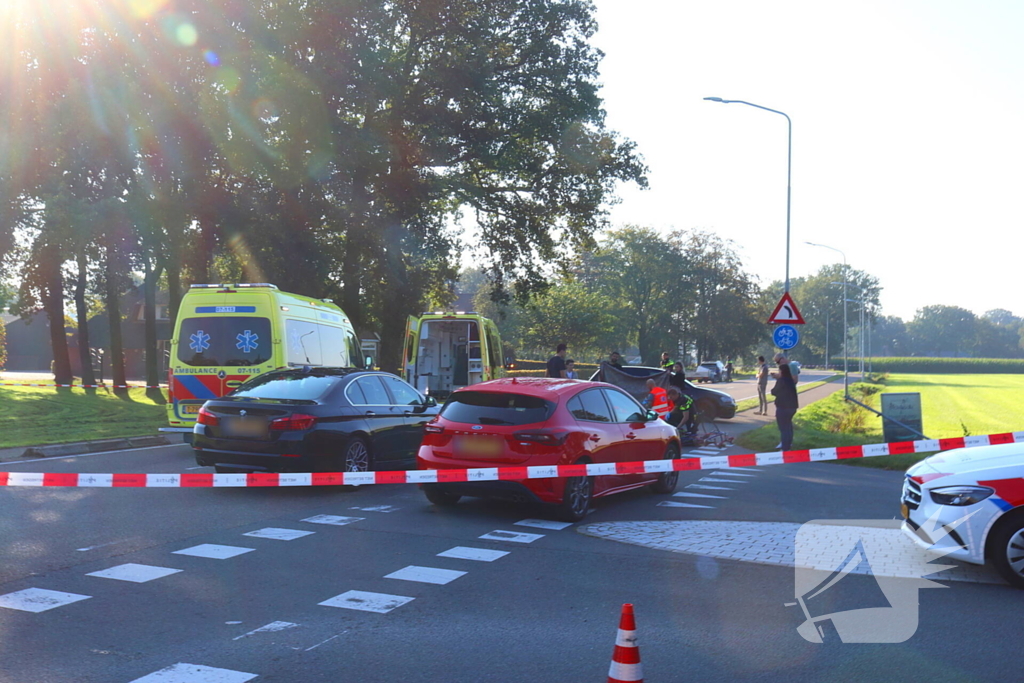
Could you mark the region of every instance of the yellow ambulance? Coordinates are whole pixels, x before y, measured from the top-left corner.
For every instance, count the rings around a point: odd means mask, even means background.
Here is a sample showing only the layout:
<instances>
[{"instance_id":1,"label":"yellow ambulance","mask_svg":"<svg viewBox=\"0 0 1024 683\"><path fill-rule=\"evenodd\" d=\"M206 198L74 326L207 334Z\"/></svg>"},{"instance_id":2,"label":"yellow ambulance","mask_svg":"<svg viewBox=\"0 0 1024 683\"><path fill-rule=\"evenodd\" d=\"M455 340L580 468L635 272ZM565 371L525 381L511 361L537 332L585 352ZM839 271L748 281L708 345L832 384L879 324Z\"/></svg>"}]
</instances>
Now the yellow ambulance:
<instances>
[{"instance_id":1,"label":"yellow ambulance","mask_svg":"<svg viewBox=\"0 0 1024 683\"><path fill-rule=\"evenodd\" d=\"M283 292L270 283L193 284L182 299L171 344L168 378L169 398L167 405L169 426L161 431L186 433L187 441L200 408L205 401L225 395L251 377L278 368L292 366L320 366L363 367L361 348L348 316L332 302Z\"/></svg>"},{"instance_id":2,"label":"yellow ambulance","mask_svg":"<svg viewBox=\"0 0 1024 683\"><path fill-rule=\"evenodd\" d=\"M505 373L502 344L497 327L493 321L474 312L424 312L420 317L410 316L407 323L402 367L404 378L421 392L442 400L456 389L480 382L503 377Z\"/></svg>"}]
</instances>

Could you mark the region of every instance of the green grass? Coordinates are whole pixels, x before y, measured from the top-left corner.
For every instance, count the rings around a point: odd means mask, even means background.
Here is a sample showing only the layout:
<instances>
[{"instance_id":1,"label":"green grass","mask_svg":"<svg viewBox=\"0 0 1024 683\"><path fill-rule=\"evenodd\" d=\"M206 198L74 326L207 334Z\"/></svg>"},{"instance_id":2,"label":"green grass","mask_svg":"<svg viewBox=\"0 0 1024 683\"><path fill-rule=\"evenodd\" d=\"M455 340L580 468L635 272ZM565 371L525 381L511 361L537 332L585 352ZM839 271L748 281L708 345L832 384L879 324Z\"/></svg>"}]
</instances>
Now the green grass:
<instances>
[{"instance_id":1,"label":"green grass","mask_svg":"<svg viewBox=\"0 0 1024 683\"><path fill-rule=\"evenodd\" d=\"M1024 394L1024 376L1002 374L962 375L938 374L934 375L891 375L881 384L851 384L851 396L876 409L880 409L880 393L921 392L923 431L931 438L959 437L968 434L999 433L1024 429L1024 420L1020 413L1019 403ZM795 419L794 449L802 449L878 443L883 441L882 420L870 412L844 401L842 394L836 393L799 411ZM771 424L741 436L737 442L755 452L773 450L779 439L777 427ZM842 464L902 470L928 454L909 454L905 455L846 460Z\"/></svg>"},{"instance_id":2,"label":"green grass","mask_svg":"<svg viewBox=\"0 0 1024 683\"><path fill-rule=\"evenodd\" d=\"M19 387L0 387L0 448L6 448L147 435L156 435L158 427L166 426L167 420L162 393L148 394L145 389L131 389L125 394L115 394L102 389L98 390Z\"/></svg>"}]
</instances>

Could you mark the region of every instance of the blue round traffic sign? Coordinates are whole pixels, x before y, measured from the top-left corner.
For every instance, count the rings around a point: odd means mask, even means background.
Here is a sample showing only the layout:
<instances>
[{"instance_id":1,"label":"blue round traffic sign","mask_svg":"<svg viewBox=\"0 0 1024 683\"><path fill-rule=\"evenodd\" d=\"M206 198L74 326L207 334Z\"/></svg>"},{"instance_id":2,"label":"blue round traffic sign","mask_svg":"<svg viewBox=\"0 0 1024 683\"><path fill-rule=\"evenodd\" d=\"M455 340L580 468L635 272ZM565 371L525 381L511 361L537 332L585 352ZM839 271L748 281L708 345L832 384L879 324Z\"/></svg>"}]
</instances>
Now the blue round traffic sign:
<instances>
[{"instance_id":1,"label":"blue round traffic sign","mask_svg":"<svg viewBox=\"0 0 1024 683\"><path fill-rule=\"evenodd\" d=\"M797 345L799 341L799 334L796 328L790 325L780 325L775 330L773 334L773 341L778 348L785 350L791 349Z\"/></svg>"}]
</instances>

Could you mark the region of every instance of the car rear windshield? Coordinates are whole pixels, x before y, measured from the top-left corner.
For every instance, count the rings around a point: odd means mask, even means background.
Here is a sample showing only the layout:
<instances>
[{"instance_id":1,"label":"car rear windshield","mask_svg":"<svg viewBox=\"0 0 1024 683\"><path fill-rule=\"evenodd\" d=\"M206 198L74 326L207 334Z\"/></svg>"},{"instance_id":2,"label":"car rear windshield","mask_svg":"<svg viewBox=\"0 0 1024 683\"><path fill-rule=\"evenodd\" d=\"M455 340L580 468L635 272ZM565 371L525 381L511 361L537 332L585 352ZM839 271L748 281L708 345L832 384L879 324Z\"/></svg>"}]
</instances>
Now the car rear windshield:
<instances>
[{"instance_id":1,"label":"car rear windshield","mask_svg":"<svg viewBox=\"0 0 1024 683\"><path fill-rule=\"evenodd\" d=\"M316 401L342 379L336 376L313 375L299 371L279 373L257 376L249 380L229 395L233 397L242 397L291 401Z\"/></svg>"},{"instance_id":2,"label":"car rear windshield","mask_svg":"<svg viewBox=\"0 0 1024 683\"><path fill-rule=\"evenodd\" d=\"M178 360L190 366L239 367L259 365L269 361L272 351L270 319L260 317L226 316L191 318L182 320L179 330L177 350Z\"/></svg>"},{"instance_id":3,"label":"car rear windshield","mask_svg":"<svg viewBox=\"0 0 1024 683\"><path fill-rule=\"evenodd\" d=\"M551 416L555 408L555 403L533 396L510 393L500 393L469 391L462 391L452 395L440 413L445 419L455 422L485 425L519 425L543 422Z\"/></svg>"}]
</instances>

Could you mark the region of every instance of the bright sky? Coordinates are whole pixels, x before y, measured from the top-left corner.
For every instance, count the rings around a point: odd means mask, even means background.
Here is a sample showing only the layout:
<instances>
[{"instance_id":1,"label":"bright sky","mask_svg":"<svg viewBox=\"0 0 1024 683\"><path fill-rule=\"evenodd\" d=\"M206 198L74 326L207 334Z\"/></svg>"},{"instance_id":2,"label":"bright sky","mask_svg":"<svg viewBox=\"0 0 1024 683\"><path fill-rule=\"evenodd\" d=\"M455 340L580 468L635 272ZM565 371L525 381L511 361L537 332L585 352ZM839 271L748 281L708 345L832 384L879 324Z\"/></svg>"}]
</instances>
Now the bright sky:
<instances>
[{"instance_id":1,"label":"bright sky","mask_svg":"<svg viewBox=\"0 0 1024 683\"><path fill-rule=\"evenodd\" d=\"M811 274L827 263L842 262L838 253L804 244L815 241L845 251L849 265L877 276L881 280L883 313L910 320L918 308L932 304L960 305L978 314L999 307L1024 316L1019 272L1024 253L1024 4L1018 0L861 0L855 3L745 0L596 0L600 30L594 42L606 53L601 72L609 127L636 141L650 169L651 190L621 188L622 203L612 210L613 224L635 223L661 230L703 228L735 241L748 269L766 284L785 276L787 126L783 116L739 104L706 103L704 96L743 100L786 112L793 120L790 278Z\"/></svg>"}]
</instances>

